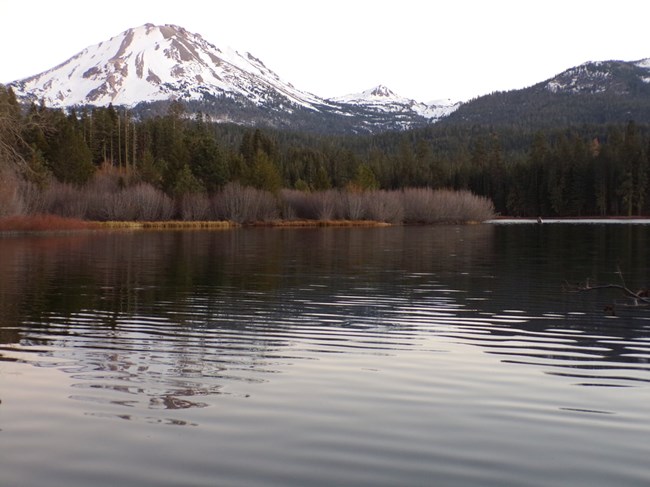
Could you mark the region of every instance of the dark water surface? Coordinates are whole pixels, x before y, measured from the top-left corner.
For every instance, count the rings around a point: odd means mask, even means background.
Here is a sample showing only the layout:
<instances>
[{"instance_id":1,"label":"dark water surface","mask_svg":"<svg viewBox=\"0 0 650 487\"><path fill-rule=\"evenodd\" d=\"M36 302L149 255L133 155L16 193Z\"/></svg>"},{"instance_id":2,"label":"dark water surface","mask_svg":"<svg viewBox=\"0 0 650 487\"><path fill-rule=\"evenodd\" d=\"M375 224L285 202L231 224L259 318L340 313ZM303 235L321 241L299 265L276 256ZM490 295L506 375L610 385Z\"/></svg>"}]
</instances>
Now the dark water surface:
<instances>
[{"instance_id":1,"label":"dark water surface","mask_svg":"<svg viewBox=\"0 0 650 487\"><path fill-rule=\"evenodd\" d=\"M129 232L0 238L0 486L383 486L650 486L650 310L615 305L614 316L603 308L624 299L614 291L563 292L563 284L581 281L620 283L617 265L630 288L650 285L650 225L498 225L330 229L246 229L218 232Z\"/></svg>"}]
</instances>

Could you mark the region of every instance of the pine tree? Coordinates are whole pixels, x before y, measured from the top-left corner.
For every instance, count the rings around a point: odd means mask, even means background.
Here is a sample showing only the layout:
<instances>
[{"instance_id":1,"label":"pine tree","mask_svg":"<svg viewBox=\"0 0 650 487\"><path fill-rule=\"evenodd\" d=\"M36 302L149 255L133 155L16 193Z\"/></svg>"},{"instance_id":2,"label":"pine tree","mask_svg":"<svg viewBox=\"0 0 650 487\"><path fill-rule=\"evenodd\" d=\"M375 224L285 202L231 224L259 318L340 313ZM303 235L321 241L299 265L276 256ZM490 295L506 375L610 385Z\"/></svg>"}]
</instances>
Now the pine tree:
<instances>
[{"instance_id":1,"label":"pine tree","mask_svg":"<svg viewBox=\"0 0 650 487\"><path fill-rule=\"evenodd\" d=\"M643 159L643 149L636 125L632 120L626 128L622 151L623 165L624 170L622 180L619 186L619 191L627 215L631 217L635 210L640 212L643 206L645 193L647 184L647 176Z\"/></svg>"},{"instance_id":2,"label":"pine tree","mask_svg":"<svg viewBox=\"0 0 650 487\"><path fill-rule=\"evenodd\" d=\"M276 165L271 160L268 154L260 150L257 154L250 176L248 183L252 186L258 189L268 191L275 194L278 193L282 186L282 179L279 171Z\"/></svg>"},{"instance_id":3,"label":"pine tree","mask_svg":"<svg viewBox=\"0 0 650 487\"><path fill-rule=\"evenodd\" d=\"M54 157L50 162L52 171L58 180L74 184L80 186L86 183L94 173L95 167L92 163L92 153L88 147L81 134L75 130L73 123L65 123L60 129L58 134L54 152Z\"/></svg>"},{"instance_id":4,"label":"pine tree","mask_svg":"<svg viewBox=\"0 0 650 487\"><path fill-rule=\"evenodd\" d=\"M370 190L374 190L379 189L379 183L374 173L370 167L366 164L360 164L357 169L356 175L353 182L354 186L364 191Z\"/></svg>"}]
</instances>

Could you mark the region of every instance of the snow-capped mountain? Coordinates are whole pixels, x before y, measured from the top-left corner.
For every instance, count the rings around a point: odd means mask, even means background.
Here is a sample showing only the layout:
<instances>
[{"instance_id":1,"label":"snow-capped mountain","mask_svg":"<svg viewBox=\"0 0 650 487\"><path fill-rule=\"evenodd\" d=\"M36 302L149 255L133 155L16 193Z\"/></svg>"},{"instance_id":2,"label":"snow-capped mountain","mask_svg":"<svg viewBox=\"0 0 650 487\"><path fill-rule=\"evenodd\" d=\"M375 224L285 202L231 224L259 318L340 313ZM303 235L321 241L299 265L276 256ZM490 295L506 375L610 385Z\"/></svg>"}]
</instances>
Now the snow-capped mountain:
<instances>
[{"instance_id":1,"label":"snow-capped mountain","mask_svg":"<svg viewBox=\"0 0 650 487\"><path fill-rule=\"evenodd\" d=\"M576 67L566 70L545 83L545 88L551 92L556 93L589 94L603 93L618 94L628 94L635 89L635 85L640 82L646 84L650 83L650 58L634 62L610 61L588 62Z\"/></svg>"},{"instance_id":2,"label":"snow-capped mountain","mask_svg":"<svg viewBox=\"0 0 650 487\"><path fill-rule=\"evenodd\" d=\"M368 90L358 93L332 98L328 101L349 105L359 106L380 112L389 113L407 113L416 114L430 121L435 121L448 115L459 107L461 103L454 103L449 100L426 103L418 102L412 99L406 98L396 94L386 86L379 85Z\"/></svg>"},{"instance_id":3,"label":"snow-capped mountain","mask_svg":"<svg viewBox=\"0 0 650 487\"><path fill-rule=\"evenodd\" d=\"M186 101L191 111L199 110L216 121L227 121L249 125L261 124L287 128L334 132L373 132L417 127L436 121L451 112L456 105L430 105L399 97L382 86L364 93L362 98L344 97L328 100L298 89L281 78L250 53L241 53L231 48L219 47L179 26L146 24L126 31L104 42L88 47L60 65L37 75L10 83L18 98L26 102L43 100L48 107L63 108L83 105L106 106L110 104L129 107L140 113L159 112L172 100Z\"/></svg>"},{"instance_id":4,"label":"snow-capped mountain","mask_svg":"<svg viewBox=\"0 0 650 487\"><path fill-rule=\"evenodd\" d=\"M220 48L204 40L200 35L191 33L179 26L146 24L126 31L102 43L89 47L52 69L13 84L18 96L45 101L48 106L59 107L87 104L105 106L109 104L132 106L144 101L149 102L173 99L197 100L209 96L243 97L258 105L274 104L281 96L287 103L312 109L324 102L318 97L296 89L268 68L258 59L248 53L242 54L230 48Z\"/></svg>"},{"instance_id":5,"label":"snow-capped mountain","mask_svg":"<svg viewBox=\"0 0 650 487\"><path fill-rule=\"evenodd\" d=\"M549 79L526 88L504 92L496 92L464 103L440 123L453 124L524 126L532 130L573 125L603 125L623 123L633 120L639 123L650 123L650 58L637 61L610 61L588 62L566 70Z\"/></svg>"}]
</instances>

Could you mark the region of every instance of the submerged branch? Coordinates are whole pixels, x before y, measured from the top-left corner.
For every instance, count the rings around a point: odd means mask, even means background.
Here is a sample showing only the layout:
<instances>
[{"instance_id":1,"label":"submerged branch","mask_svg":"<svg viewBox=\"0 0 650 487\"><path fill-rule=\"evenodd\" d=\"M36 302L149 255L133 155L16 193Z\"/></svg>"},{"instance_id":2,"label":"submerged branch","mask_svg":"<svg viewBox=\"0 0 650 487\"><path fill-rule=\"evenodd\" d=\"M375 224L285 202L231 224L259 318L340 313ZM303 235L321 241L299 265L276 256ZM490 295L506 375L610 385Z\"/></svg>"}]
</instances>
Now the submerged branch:
<instances>
[{"instance_id":1,"label":"submerged branch","mask_svg":"<svg viewBox=\"0 0 650 487\"><path fill-rule=\"evenodd\" d=\"M641 289L635 292L628 288L623 277L621 270L617 266L617 274L621 277L622 284L613 284L611 283L599 285L591 285L589 278L584 283L580 283L575 286L565 284L565 290L572 292L581 292L608 289L615 289L621 291L626 298L632 300L632 303L626 304L629 306L641 307L642 306L650 306L650 292L646 289Z\"/></svg>"}]
</instances>

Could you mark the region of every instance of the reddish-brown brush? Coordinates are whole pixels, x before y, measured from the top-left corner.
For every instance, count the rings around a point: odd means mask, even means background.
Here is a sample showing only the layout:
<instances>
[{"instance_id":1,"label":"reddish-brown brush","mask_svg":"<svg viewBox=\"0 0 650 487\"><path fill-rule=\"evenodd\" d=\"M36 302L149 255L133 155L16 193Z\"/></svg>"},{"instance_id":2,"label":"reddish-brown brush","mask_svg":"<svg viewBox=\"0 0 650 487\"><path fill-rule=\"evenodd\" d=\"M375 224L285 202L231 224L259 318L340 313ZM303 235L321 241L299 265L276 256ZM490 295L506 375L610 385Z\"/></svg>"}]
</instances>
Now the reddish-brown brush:
<instances>
[{"instance_id":1,"label":"reddish-brown brush","mask_svg":"<svg viewBox=\"0 0 650 487\"><path fill-rule=\"evenodd\" d=\"M0 231L9 232L30 232L86 230L96 228L96 224L78 219L68 218L47 214L23 216L15 216L0 218Z\"/></svg>"}]
</instances>

